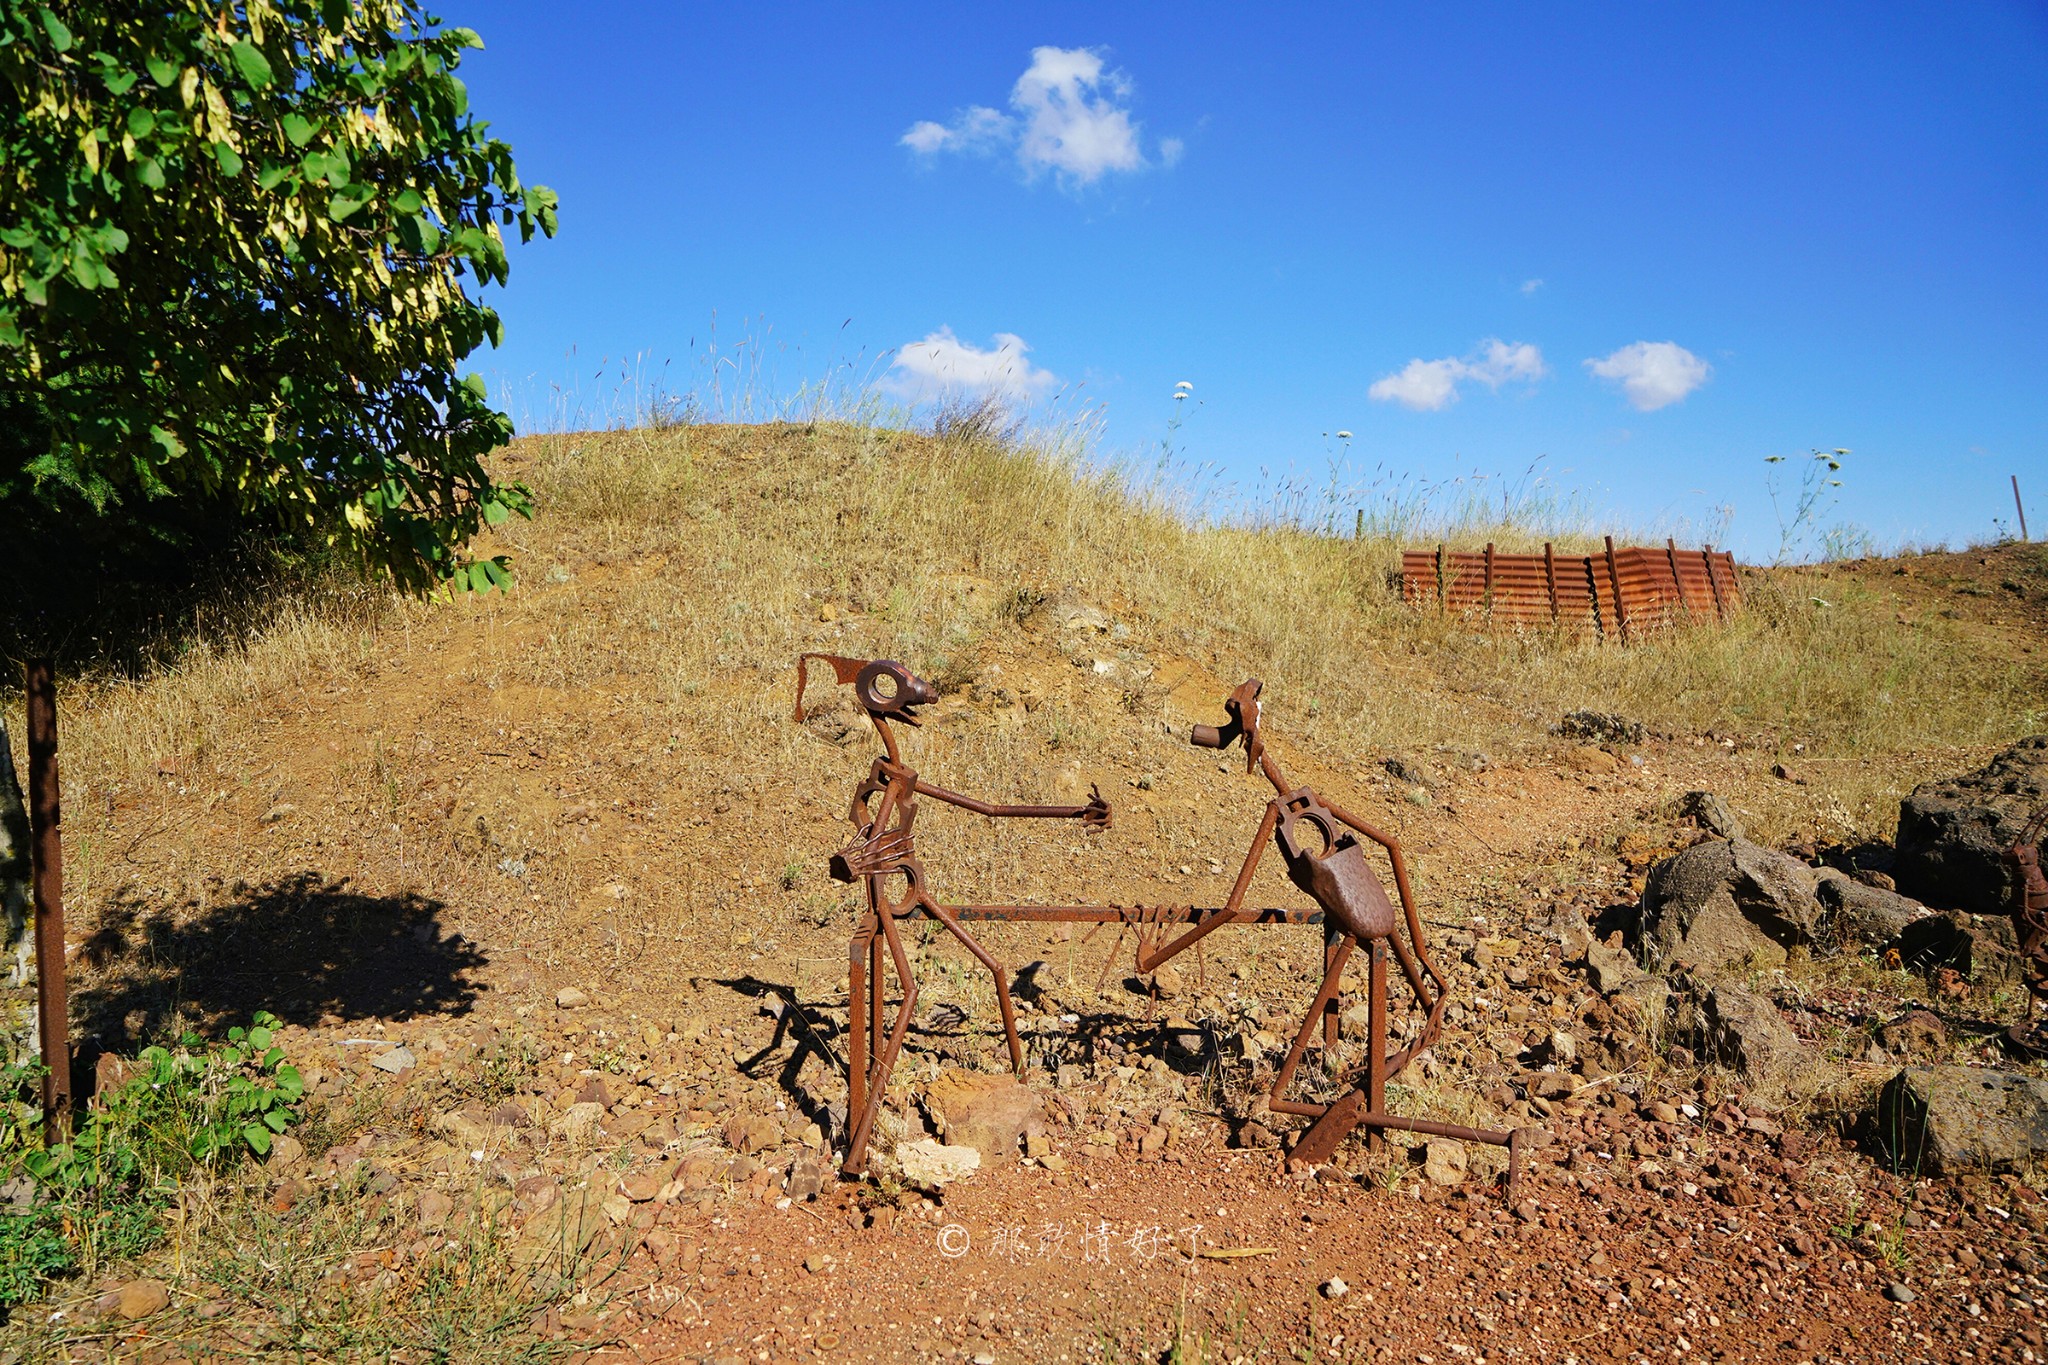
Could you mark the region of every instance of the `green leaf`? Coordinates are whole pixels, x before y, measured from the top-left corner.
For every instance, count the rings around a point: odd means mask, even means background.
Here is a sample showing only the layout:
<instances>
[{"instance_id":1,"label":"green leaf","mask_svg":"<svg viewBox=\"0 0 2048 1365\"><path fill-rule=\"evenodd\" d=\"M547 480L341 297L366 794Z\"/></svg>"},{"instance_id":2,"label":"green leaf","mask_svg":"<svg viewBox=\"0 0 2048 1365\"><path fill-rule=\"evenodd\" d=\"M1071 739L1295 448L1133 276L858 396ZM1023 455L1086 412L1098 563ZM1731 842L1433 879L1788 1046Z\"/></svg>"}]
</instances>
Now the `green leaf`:
<instances>
[{"instance_id":1,"label":"green leaf","mask_svg":"<svg viewBox=\"0 0 2048 1365\"><path fill-rule=\"evenodd\" d=\"M155 55L151 55L145 58L145 65L152 79L160 88L168 88L176 82L182 70L180 64L168 58Z\"/></svg>"},{"instance_id":2,"label":"green leaf","mask_svg":"<svg viewBox=\"0 0 2048 1365\"><path fill-rule=\"evenodd\" d=\"M240 175L243 169L243 161L239 154L226 142L218 142L213 144L212 150L216 160L224 174L232 178Z\"/></svg>"},{"instance_id":3,"label":"green leaf","mask_svg":"<svg viewBox=\"0 0 2048 1365\"><path fill-rule=\"evenodd\" d=\"M399 214L412 215L420 213L424 206L424 199L415 188L408 187L391 196L390 203L393 211Z\"/></svg>"},{"instance_id":4,"label":"green leaf","mask_svg":"<svg viewBox=\"0 0 2048 1365\"><path fill-rule=\"evenodd\" d=\"M246 40L235 42L229 52L245 83L251 88L257 90L267 89L276 81L270 62L254 44Z\"/></svg>"},{"instance_id":5,"label":"green leaf","mask_svg":"<svg viewBox=\"0 0 2048 1365\"><path fill-rule=\"evenodd\" d=\"M312 121L293 111L284 115L281 122L284 133L293 145L302 149L309 145L316 134L316 128Z\"/></svg>"},{"instance_id":6,"label":"green leaf","mask_svg":"<svg viewBox=\"0 0 2048 1365\"><path fill-rule=\"evenodd\" d=\"M375 187L363 185L350 185L336 192L329 201L328 216L334 221L343 221L363 209L375 196Z\"/></svg>"},{"instance_id":7,"label":"green leaf","mask_svg":"<svg viewBox=\"0 0 2048 1365\"><path fill-rule=\"evenodd\" d=\"M168 458L174 460L184 456L186 448L176 435L163 427L153 425L150 429L151 440L160 447Z\"/></svg>"},{"instance_id":8,"label":"green leaf","mask_svg":"<svg viewBox=\"0 0 2048 1365\"><path fill-rule=\"evenodd\" d=\"M139 139L147 136L155 130L157 121L155 113L145 107L137 106L130 109L126 118L126 126L130 134Z\"/></svg>"},{"instance_id":9,"label":"green leaf","mask_svg":"<svg viewBox=\"0 0 2048 1365\"><path fill-rule=\"evenodd\" d=\"M144 157L136 163L136 176L139 183L152 190L162 190L166 184L166 179L161 163L153 157Z\"/></svg>"},{"instance_id":10,"label":"green leaf","mask_svg":"<svg viewBox=\"0 0 2048 1365\"><path fill-rule=\"evenodd\" d=\"M50 9L46 8L40 12L40 20L53 48L59 53L66 52L72 47L74 40L70 31L56 16Z\"/></svg>"},{"instance_id":11,"label":"green leaf","mask_svg":"<svg viewBox=\"0 0 2048 1365\"><path fill-rule=\"evenodd\" d=\"M354 7L350 0L323 0L322 11L323 20L328 28L335 30L345 29L353 15Z\"/></svg>"},{"instance_id":12,"label":"green leaf","mask_svg":"<svg viewBox=\"0 0 2048 1365\"><path fill-rule=\"evenodd\" d=\"M510 513L500 500L492 499L481 503L481 509L484 521L489 525L494 527L502 524L508 520Z\"/></svg>"},{"instance_id":13,"label":"green leaf","mask_svg":"<svg viewBox=\"0 0 2048 1365\"><path fill-rule=\"evenodd\" d=\"M268 1049L272 1044L272 1034L271 1030L260 1025L249 1030L246 1036L249 1045L252 1049L259 1050Z\"/></svg>"},{"instance_id":14,"label":"green leaf","mask_svg":"<svg viewBox=\"0 0 2048 1365\"><path fill-rule=\"evenodd\" d=\"M292 167L282 164L267 164L259 171L257 179L260 187L266 191L274 189L291 175Z\"/></svg>"},{"instance_id":15,"label":"green leaf","mask_svg":"<svg viewBox=\"0 0 2048 1365\"><path fill-rule=\"evenodd\" d=\"M260 1124L249 1124L244 1127L243 1134L250 1147L259 1155L268 1155L272 1146L272 1133Z\"/></svg>"},{"instance_id":16,"label":"green leaf","mask_svg":"<svg viewBox=\"0 0 2048 1365\"><path fill-rule=\"evenodd\" d=\"M264 1115L263 1122L272 1132L283 1133L290 1122L290 1117L283 1109L269 1109Z\"/></svg>"},{"instance_id":17,"label":"green leaf","mask_svg":"<svg viewBox=\"0 0 2048 1365\"><path fill-rule=\"evenodd\" d=\"M480 561L470 565L467 574L469 589L474 592L481 593L490 591L493 585L486 562Z\"/></svg>"}]
</instances>

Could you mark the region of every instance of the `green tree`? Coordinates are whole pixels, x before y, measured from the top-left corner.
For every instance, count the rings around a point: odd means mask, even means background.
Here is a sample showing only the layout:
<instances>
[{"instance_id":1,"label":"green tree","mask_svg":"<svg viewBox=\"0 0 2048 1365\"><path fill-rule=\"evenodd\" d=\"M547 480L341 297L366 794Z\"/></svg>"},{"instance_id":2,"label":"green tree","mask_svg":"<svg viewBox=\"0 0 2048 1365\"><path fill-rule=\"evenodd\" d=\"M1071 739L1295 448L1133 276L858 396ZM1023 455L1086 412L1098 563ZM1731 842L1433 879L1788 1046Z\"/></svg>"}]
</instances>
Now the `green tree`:
<instances>
[{"instance_id":1,"label":"green tree","mask_svg":"<svg viewBox=\"0 0 2048 1365\"><path fill-rule=\"evenodd\" d=\"M553 233L556 196L519 180L509 148L472 115L456 69L476 34L442 26L411 0L90 0L57 5L0 1L0 403L33 406L44 437L28 460L0 468L0 493L66 489L96 505L228 496L246 513L322 539L412 591L502 584L503 560L468 561L463 549L481 527L530 510L525 489L492 481L480 458L511 436L510 421L457 366L501 326L476 289L507 279L503 230Z\"/></svg>"},{"instance_id":2,"label":"green tree","mask_svg":"<svg viewBox=\"0 0 2048 1365\"><path fill-rule=\"evenodd\" d=\"M493 481L481 458L511 436L511 423L460 364L502 326L479 292L508 278L504 232L554 234L556 195L520 181L509 148L472 115L457 65L481 41L468 29L446 27L410 0L0 0L0 419L0 505L44 509L13 527L62 527L63 508L114 509L138 526L202 524L221 511L323 544L409 592L500 587L508 577L504 558L473 560L465 549L482 528L532 511L526 488Z\"/></svg>"}]
</instances>

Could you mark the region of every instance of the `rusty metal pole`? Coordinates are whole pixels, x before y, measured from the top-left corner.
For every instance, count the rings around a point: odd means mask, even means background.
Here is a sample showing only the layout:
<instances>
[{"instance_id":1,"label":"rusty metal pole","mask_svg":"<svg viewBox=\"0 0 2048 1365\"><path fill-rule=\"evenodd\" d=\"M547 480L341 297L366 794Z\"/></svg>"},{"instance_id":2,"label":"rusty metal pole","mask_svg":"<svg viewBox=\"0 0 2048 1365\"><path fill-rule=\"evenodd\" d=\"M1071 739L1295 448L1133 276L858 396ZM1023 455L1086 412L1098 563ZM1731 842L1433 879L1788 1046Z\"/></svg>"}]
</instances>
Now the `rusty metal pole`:
<instances>
[{"instance_id":1,"label":"rusty metal pole","mask_svg":"<svg viewBox=\"0 0 2048 1365\"><path fill-rule=\"evenodd\" d=\"M1616 553L1612 536L1606 536L1605 541L1605 555L1609 578L1614 595L1617 626L1620 641L1624 644L1628 643L1630 638L1629 614L1623 596L1622 585L1619 577Z\"/></svg>"},{"instance_id":2,"label":"rusty metal pole","mask_svg":"<svg viewBox=\"0 0 2048 1365\"><path fill-rule=\"evenodd\" d=\"M2011 479L2022 542L2030 542L2016 474L2012 474Z\"/></svg>"},{"instance_id":3,"label":"rusty metal pole","mask_svg":"<svg viewBox=\"0 0 2048 1365\"><path fill-rule=\"evenodd\" d=\"M57 716L53 667L48 659L34 659L26 668L26 706L39 1030L43 1062L48 1072L43 1081L45 1141L54 1144L69 1133L72 1104L64 932Z\"/></svg>"}]
</instances>

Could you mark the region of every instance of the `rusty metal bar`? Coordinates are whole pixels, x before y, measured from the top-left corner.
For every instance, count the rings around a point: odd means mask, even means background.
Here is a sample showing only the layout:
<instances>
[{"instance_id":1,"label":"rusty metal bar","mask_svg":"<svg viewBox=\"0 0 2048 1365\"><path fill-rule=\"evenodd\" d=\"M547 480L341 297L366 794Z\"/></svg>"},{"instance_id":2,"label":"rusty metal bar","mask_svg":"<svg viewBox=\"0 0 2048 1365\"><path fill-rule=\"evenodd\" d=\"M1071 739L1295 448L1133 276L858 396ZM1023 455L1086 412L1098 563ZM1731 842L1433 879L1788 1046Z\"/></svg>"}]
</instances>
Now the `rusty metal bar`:
<instances>
[{"instance_id":1,"label":"rusty metal bar","mask_svg":"<svg viewBox=\"0 0 2048 1365\"><path fill-rule=\"evenodd\" d=\"M1163 924L1195 924L1215 915L1219 924L1322 924L1324 915L1320 909L1274 907L1228 911L1224 909L1186 906L1144 910L1142 920L1137 907L1012 905L987 904L944 907L960 921L992 921ZM906 912L906 917L935 919L920 906Z\"/></svg>"},{"instance_id":2,"label":"rusty metal bar","mask_svg":"<svg viewBox=\"0 0 2048 1365\"><path fill-rule=\"evenodd\" d=\"M1610 582L1614 595L1617 627L1620 640L1625 644L1629 641L1630 632L1628 611L1624 598L1612 535L1605 537L1605 555Z\"/></svg>"},{"instance_id":3,"label":"rusty metal bar","mask_svg":"<svg viewBox=\"0 0 2048 1365\"><path fill-rule=\"evenodd\" d=\"M1684 608L1686 617L1689 621L1693 613L1691 600L1686 591L1674 538L1667 538L1666 551L1668 561L1680 605Z\"/></svg>"},{"instance_id":4,"label":"rusty metal bar","mask_svg":"<svg viewBox=\"0 0 2048 1365\"><path fill-rule=\"evenodd\" d=\"M1545 541L1544 552L1545 578L1551 617L1554 625L1559 618L1559 605L1556 576L1556 565L1553 544Z\"/></svg>"},{"instance_id":5,"label":"rusty metal bar","mask_svg":"<svg viewBox=\"0 0 2048 1365\"><path fill-rule=\"evenodd\" d=\"M2022 542L2030 543L2030 538L2027 527L2016 474L2010 475Z\"/></svg>"},{"instance_id":6,"label":"rusty metal bar","mask_svg":"<svg viewBox=\"0 0 2048 1365\"><path fill-rule=\"evenodd\" d=\"M1493 608L1495 586L1494 543L1489 541L1484 548L1484 577L1483 594L1488 618L1491 619Z\"/></svg>"},{"instance_id":7,"label":"rusty metal bar","mask_svg":"<svg viewBox=\"0 0 2048 1365\"><path fill-rule=\"evenodd\" d=\"M1727 615L1726 604L1715 572L1716 564L1712 548L1710 544L1701 551L1703 566L1714 603L1717 619L1725 621Z\"/></svg>"},{"instance_id":8,"label":"rusty metal bar","mask_svg":"<svg viewBox=\"0 0 2048 1365\"><path fill-rule=\"evenodd\" d=\"M1445 567L1446 568L1447 545L1441 541L1437 547L1436 564L1436 579L1439 610L1445 609L1447 588Z\"/></svg>"},{"instance_id":9,"label":"rusty metal bar","mask_svg":"<svg viewBox=\"0 0 2048 1365\"><path fill-rule=\"evenodd\" d=\"M26 716L37 975L38 1017L43 1063L47 1069L42 1086L45 1142L58 1143L69 1131L72 1107L63 902L61 816L56 695L53 666L48 659L31 660L26 667Z\"/></svg>"}]
</instances>

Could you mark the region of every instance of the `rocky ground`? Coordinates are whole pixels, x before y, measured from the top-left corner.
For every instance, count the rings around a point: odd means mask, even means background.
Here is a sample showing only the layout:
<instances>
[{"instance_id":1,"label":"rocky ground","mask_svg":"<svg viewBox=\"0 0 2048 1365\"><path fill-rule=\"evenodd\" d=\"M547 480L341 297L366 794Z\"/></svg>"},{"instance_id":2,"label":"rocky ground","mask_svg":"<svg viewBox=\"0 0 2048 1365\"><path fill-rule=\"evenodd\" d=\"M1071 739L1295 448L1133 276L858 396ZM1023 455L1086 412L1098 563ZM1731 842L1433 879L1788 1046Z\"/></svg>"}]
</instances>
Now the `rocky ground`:
<instances>
[{"instance_id":1,"label":"rocky ground","mask_svg":"<svg viewBox=\"0 0 2048 1365\"><path fill-rule=\"evenodd\" d=\"M1811 837L1831 779L1740 735L1651 733L1619 716L1540 716L1512 744L1390 753L1363 767L1269 740L1288 772L1399 833L1454 1000L1439 1047L1397 1079L1391 1104L1408 1115L1530 1130L1527 1167L1512 1191L1497 1147L1350 1140L1325 1167L1286 1169L1294 1126L1260 1098L1321 974L1317 929L1231 927L1154 979L1132 977L1131 939L1111 929L990 927L985 940L1013 968L1031 1068L1008 1081L986 977L925 925L909 932L924 995L864 1179L842 1179L850 899L822 875L873 742L842 706L795 727L780 667L674 705L601 668L550 675L560 652L545 599L527 615L478 606L408 619L404 652L376 654L250 704L247 722L136 777L90 771L68 819L80 848L76 1015L107 1081L141 1040L268 1006L311 1084L313 1117L244 1177L187 1198L171 1248L19 1312L0 1341L15 1359L1260 1360L2029 1360L2045 1358L2041 1152L2048 1149L2048 1080L2000 1036L2022 1010L2024 965L1997 906L1940 893L1969 855L1941 811L2015 810L2041 770L2024 750L1986 784L1953 784L1996 755L1956 750L1899 760L1901 783L1947 782L1901 839L1842 845ZM1002 799L1071 799L1099 783L1118 813L1108 832L920 816L923 853L948 898L1131 904L1220 902L1266 797L1241 766L1184 742L1234 682L1182 656L1112 648L1115 613L1080 599L1050 605L957 684L908 744L930 777ZM577 561L584 610L643 570ZM1269 866L1252 899L1302 903ZM847 636L847 618L819 608L820 648ZM1351 1010L1339 1061L1356 1058L1362 1019ZM1311 1051L1307 1090L1339 1090Z\"/></svg>"}]
</instances>

